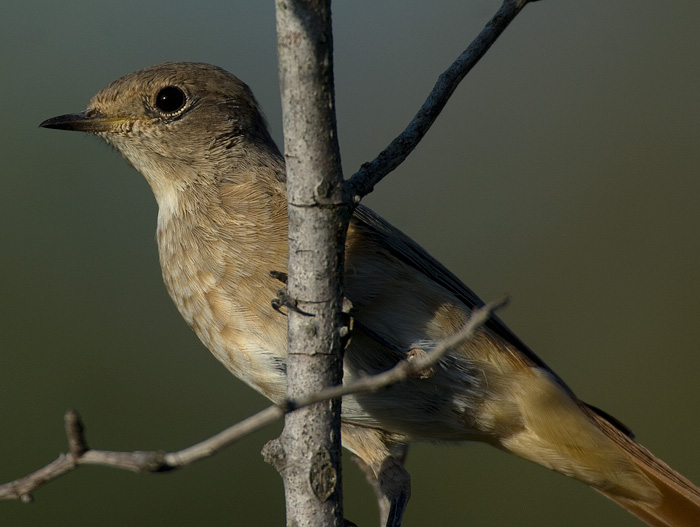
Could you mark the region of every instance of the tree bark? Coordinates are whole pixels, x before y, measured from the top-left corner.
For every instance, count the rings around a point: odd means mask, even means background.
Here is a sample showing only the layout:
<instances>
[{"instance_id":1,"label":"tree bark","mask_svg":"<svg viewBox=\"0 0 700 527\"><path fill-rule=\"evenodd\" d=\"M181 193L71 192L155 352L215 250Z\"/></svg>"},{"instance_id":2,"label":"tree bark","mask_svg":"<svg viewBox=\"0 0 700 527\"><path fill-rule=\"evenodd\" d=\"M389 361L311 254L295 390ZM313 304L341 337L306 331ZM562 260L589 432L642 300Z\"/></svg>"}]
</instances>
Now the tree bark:
<instances>
[{"instance_id":1,"label":"tree bark","mask_svg":"<svg viewBox=\"0 0 700 527\"><path fill-rule=\"evenodd\" d=\"M330 1L276 0L280 86L281 85L289 215L289 271L286 294L291 301L288 310L288 330L287 395L291 400L342 382L342 349L339 331L342 326L344 248L351 207L344 194L336 127L334 95ZM287 415L282 436L269 445L266 452L282 475L285 485L287 525L341 526L343 521L342 506L340 452L340 399L312 405Z\"/></svg>"}]
</instances>

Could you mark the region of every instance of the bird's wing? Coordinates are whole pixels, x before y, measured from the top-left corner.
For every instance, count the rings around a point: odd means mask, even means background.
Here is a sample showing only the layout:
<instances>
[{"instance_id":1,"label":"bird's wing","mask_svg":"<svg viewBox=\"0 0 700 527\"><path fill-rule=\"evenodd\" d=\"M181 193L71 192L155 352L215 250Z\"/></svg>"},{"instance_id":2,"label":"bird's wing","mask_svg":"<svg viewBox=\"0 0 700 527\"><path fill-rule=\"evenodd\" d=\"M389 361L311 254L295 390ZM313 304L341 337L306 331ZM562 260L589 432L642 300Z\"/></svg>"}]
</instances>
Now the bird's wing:
<instances>
[{"instance_id":1,"label":"bird's wing","mask_svg":"<svg viewBox=\"0 0 700 527\"><path fill-rule=\"evenodd\" d=\"M454 274L450 271L413 240L368 208L360 204L353 215L353 228L362 231L363 235L389 251L394 257L408 265L452 294L470 310L482 307L485 303ZM519 352L533 365L545 370L569 393L575 398L573 392L560 377L496 316L491 316L485 325L488 330L502 339ZM594 412L628 436L633 437L631 430L617 419L603 411L590 405L586 405ZM359 321L366 326L371 327L371 321Z\"/></svg>"},{"instance_id":2,"label":"bird's wing","mask_svg":"<svg viewBox=\"0 0 700 527\"><path fill-rule=\"evenodd\" d=\"M356 210L353 219L356 226L363 230L365 235L375 240L389 251L394 257L407 264L444 288L457 298L470 310L478 309L486 304L455 275L413 240L368 208L361 205ZM492 316L485 325L488 329L522 352L532 363L553 373L551 369L533 352L496 316Z\"/></svg>"}]
</instances>

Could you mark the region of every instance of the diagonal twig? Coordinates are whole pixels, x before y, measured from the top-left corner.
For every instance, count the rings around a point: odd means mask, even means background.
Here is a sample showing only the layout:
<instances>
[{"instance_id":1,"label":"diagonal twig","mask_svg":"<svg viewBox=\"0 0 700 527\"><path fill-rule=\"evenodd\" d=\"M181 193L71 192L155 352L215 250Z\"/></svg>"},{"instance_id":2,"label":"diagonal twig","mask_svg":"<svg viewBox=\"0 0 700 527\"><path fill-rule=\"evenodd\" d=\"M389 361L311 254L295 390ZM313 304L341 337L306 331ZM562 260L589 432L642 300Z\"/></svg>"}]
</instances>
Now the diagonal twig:
<instances>
[{"instance_id":1,"label":"diagonal twig","mask_svg":"<svg viewBox=\"0 0 700 527\"><path fill-rule=\"evenodd\" d=\"M463 78L477 63L526 4L534 0L504 0L500 8L462 54L440 76L426 100L404 131L399 135L373 160L364 164L347 182L347 188L353 197L354 201L358 202L371 191L378 182L401 164L414 149L430 128Z\"/></svg>"},{"instance_id":2,"label":"diagonal twig","mask_svg":"<svg viewBox=\"0 0 700 527\"><path fill-rule=\"evenodd\" d=\"M84 427L78 413L69 409L64 416L69 452L60 454L57 459L25 477L0 485L0 501L19 500L26 502L33 501L32 492L41 486L83 465L99 465L145 473L154 473L174 470L210 456L242 438L274 422L287 413L312 404L354 393L373 392L412 376L418 375L438 362L446 353L473 337L477 329L485 323L494 311L504 306L508 300L503 299L473 311L469 320L460 331L438 343L431 351L408 360L401 361L389 370L380 374L364 377L347 384L328 388L295 400L288 400L278 405L273 405L196 444L175 452L153 451L140 451L126 452L95 450L88 447L84 435Z\"/></svg>"}]
</instances>

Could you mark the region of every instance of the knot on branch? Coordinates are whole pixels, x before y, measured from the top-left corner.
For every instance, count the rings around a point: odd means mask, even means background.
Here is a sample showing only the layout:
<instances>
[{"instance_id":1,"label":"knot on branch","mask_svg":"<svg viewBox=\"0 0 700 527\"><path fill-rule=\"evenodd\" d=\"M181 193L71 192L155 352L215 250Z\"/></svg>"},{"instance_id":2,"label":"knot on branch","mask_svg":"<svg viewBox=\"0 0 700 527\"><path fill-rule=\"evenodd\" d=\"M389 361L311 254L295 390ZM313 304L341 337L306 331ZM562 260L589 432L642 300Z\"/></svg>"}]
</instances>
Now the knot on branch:
<instances>
[{"instance_id":1,"label":"knot on branch","mask_svg":"<svg viewBox=\"0 0 700 527\"><path fill-rule=\"evenodd\" d=\"M330 453L327 448L321 446L314 454L310 471L310 484L315 496L322 502L326 501L335 493L338 481L337 472L333 464Z\"/></svg>"},{"instance_id":2,"label":"knot on branch","mask_svg":"<svg viewBox=\"0 0 700 527\"><path fill-rule=\"evenodd\" d=\"M287 464L286 455L281 440L277 438L267 442L262 449L261 454L265 462L272 465L281 475L285 469Z\"/></svg>"},{"instance_id":3,"label":"knot on branch","mask_svg":"<svg viewBox=\"0 0 700 527\"><path fill-rule=\"evenodd\" d=\"M73 409L68 409L64 415L64 424L69 446L70 453L76 462L89 448L84 436L84 426L78 412Z\"/></svg>"},{"instance_id":4,"label":"knot on branch","mask_svg":"<svg viewBox=\"0 0 700 527\"><path fill-rule=\"evenodd\" d=\"M432 377L436 371L434 366L424 367L420 367L415 361L427 355L429 352L422 348L414 347L409 350L406 357L406 360L408 364L408 368L409 376L420 379L426 379Z\"/></svg>"}]
</instances>

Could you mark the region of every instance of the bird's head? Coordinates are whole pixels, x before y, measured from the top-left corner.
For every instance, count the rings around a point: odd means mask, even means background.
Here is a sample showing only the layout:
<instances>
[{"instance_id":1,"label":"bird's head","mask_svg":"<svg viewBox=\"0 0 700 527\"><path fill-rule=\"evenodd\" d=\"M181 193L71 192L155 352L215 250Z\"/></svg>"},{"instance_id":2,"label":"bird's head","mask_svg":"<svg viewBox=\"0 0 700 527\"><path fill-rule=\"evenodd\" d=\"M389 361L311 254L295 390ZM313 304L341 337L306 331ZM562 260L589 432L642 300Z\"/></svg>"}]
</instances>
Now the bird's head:
<instances>
[{"instance_id":1,"label":"bird's head","mask_svg":"<svg viewBox=\"0 0 700 527\"><path fill-rule=\"evenodd\" d=\"M186 184L193 178L201 178L203 174L219 174L232 173L225 166L243 166L244 171L261 160L279 156L279 152L269 134L264 117L249 87L233 75L218 67L201 63L183 63L170 62L142 69L116 80L95 95L84 112L59 116L40 123L42 127L86 132L100 136L117 149L149 182L157 195L159 187Z\"/></svg>"}]
</instances>

